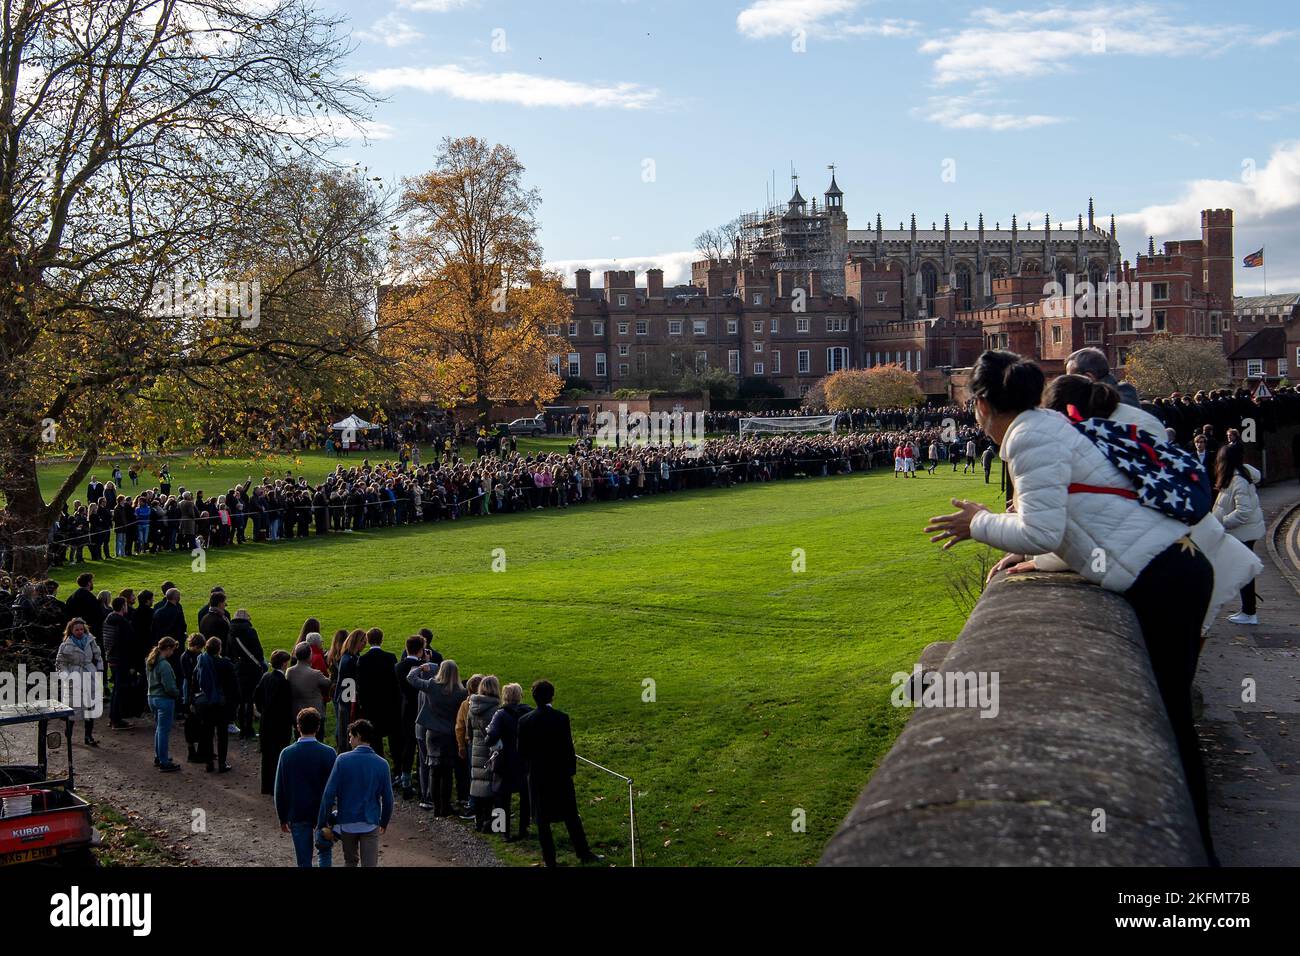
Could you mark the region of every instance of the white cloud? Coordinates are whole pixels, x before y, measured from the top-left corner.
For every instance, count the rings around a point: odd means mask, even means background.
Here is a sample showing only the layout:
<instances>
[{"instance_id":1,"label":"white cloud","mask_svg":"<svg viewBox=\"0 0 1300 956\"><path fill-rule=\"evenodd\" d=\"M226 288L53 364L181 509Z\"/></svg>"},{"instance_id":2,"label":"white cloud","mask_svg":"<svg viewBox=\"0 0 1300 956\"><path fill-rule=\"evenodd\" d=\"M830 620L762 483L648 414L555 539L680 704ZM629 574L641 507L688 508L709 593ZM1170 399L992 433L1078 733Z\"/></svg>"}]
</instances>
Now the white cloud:
<instances>
[{"instance_id":1,"label":"white cloud","mask_svg":"<svg viewBox=\"0 0 1300 956\"><path fill-rule=\"evenodd\" d=\"M664 285L669 286L689 283L691 276L691 263L702 257L697 251L692 250L637 257L601 258L558 260L546 262L546 268L558 272L563 276L566 285L572 286L575 281L574 274L579 267L591 270L593 286L601 285L603 271L635 270L640 284L644 284L644 272L652 267L664 270Z\"/></svg>"},{"instance_id":2,"label":"white cloud","mask_svg":"<svg viewBox=\"0 0 1300 956\"><path fill-rule=\"evenodd\" d=\"M428 93L443 93L457 99L475 102L504 102L530 107L565 107L645 109L659 101L660 91L632 83L598 85L515 72L498 73L470 71L455 64L426 67L399 67L380 69L363 74L363 79L376 90L413 89Z\"/></svg>"},{"instance_id":3,"label":"white cloud","mask_svg":"<svg viewBox=\"0 0 1300 956\"><path fill-rule=\"evenodd\" d=\"M913 109L914 115L949 129L960 130L985 130L997 132L1012 131L1037 128L1062 122L1062 117L1043 114L1019 114L1003 112L993 113L983 112L973 107L978 102L988 107L993 103L973 96L955 96L951 97L931 97L926 107Z\"/></svg>"},{"instance_id":4,"label":"white cloud","mask_svg":"<svg viewBox=\"0 0 1300 956\"><path fill-rule=\"evenodd\" d=\"M1100 5L1076 10L1057 5L1040 10L1002 10L986 7L971 12L972 25L922 43L919 52L933 56L934 79L939 84L996 79L1018 79L1068 71L1084 58L1117 54L1137 56L1208 56L1239 42L1268 43L1270 35L1255 37L1243 26L1194 24L1170 16L1152 5L1140 3L1132 6Z\"/></svg>"},{"instance_id":5,"label":"white cloud","mask_svg":"<svg viewBox=\"0 0 1300 956\"><path fill-rule=\"evenodd\" d=\"M1234 212L1236 259L1239 267L1242 256L1265 244L1269 261L1284 269L1300 259L1300 140L1277 145L1266 162L1257 168L1253 175L1237 179L1202 179L1187 183L1181 196L1171 203L1149 205L1137 211L1115 216L1126 258L1133 259L1138 251L1145 253L1148 235L1156 238L1157 248L1167 240L1200 236L1200 211L1207 208L1231 208ZM1237 294L1262 291L1262 277L1257 269L1243 274L1239 268ZM1270 291L1297 291L1296 280L1270 271Z\"/></svg>"},{"instance_id":6,"label":"white cloud","mask_svg":"<svg viewBox=\"0 0 1300 956\"><path fill-rule=\"evenodd\" d=\"M888 37L909 36L917 31L919 24L915 21L900 18L870 19L854 22L846 18L862 6L862 0L755 0L737 15L736 24L738 32L749 39L762 39L791 36L797 29L822 39L843 39L854 36L875 36Z\"/></svg>"},{"instance_id":7,"label":"white cloud","mask_svg":"<svg viewBox=\"0 0 1300 956\"><path fill-rule=\"evenodd\" d=\"M1151 205L1135 212L1117 216L1117 223L1131 229L1142 229L1142 234L1176 238L1189 230L1199 230L1200 210L1208 208L1233 208L1236 222L1262 220L1283 214L1300 212L1300 141L1278 145L1264 164L1256 167L1253 174L1237 179L1201 179L1188 183L1181 197L1172 203Z\"/></svg>"},{"instance_id":8,"label":"white cloud","mask_svg":"<svg viewBox=\"0 0 1300 956\"><path fill-rule=\"evenodd\" d=\"M395 128L388 124L371 121L356 121L343 117L328 115L280 116L266 118L267 125L289 135L309 138L324 137L346 140L384 140L392 138L396 132Z\"/></svg>"},{"instance_id":9,"label":"white cloud","mask_svg":"<svg viewBox=\"0 0 1300 956\"><path fill-rule=\"evenodd\" d=\"M375 22L369 29L357 31L355 35L360 39L370 42L382 44L391 48L400 47L422 39L423 35L395 12L391 12Z\"/></svg>"},{"instance_id":10,"label":"white cloud","mask_svg":"<svg viewBox=\"0 0 1300 956\"><path fill-rule=\"evenodd\" d=\"M473 0L398 0L399 6L418 12L426 12L443 13L465 8L472 5Z\"/></svg>"}]
</instances>

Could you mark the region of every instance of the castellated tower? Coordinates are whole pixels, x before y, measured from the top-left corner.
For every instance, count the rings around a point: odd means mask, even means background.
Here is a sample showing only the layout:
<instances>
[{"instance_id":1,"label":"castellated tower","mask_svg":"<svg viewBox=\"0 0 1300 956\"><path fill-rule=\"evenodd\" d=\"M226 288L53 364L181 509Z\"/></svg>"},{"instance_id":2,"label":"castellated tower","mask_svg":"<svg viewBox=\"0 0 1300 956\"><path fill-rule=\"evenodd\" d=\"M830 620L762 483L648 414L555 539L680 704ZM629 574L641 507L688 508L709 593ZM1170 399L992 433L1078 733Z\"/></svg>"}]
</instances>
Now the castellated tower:
<instances>
[{"instance_id":1,"label":"castellated tower","mask_svg":"<svg viewBox=\"0 0 1300 956\"><path fill-rule=\"evenodd\" d=\"M1234 286L1233 222L1233 211L1229 209L1206 209L1201 212L1203 264L1203 289L1218 297L1221 308L1228 310L1232 309Z\"/></svg>"}]
</instances>

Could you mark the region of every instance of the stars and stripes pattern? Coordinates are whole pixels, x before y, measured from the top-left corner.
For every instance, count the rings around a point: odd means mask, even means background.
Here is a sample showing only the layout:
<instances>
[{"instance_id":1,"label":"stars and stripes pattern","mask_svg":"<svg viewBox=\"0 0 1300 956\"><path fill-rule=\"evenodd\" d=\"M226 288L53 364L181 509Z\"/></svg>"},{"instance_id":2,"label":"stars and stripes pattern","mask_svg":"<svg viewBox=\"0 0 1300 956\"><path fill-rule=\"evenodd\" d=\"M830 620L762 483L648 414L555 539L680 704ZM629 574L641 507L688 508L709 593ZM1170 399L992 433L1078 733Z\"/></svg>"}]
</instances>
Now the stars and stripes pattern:
<instances>
[{"instance_id":1,"label":"stars and stripes pattern","mask_svg":"<svg viewBox=\"0 0 1300 956\"><path fill-rule=\"evenodd\" d=\"M1159 440L1134 425L1127 425L1107 419L1094 418L1075 422L1075 427L1104 453L1113 466L1129 480L1139 502L1190 525L1196 524L1211 511L1212 501L1207 476L1194 456L1170 442Z\"/></svg>"}]
</instances>

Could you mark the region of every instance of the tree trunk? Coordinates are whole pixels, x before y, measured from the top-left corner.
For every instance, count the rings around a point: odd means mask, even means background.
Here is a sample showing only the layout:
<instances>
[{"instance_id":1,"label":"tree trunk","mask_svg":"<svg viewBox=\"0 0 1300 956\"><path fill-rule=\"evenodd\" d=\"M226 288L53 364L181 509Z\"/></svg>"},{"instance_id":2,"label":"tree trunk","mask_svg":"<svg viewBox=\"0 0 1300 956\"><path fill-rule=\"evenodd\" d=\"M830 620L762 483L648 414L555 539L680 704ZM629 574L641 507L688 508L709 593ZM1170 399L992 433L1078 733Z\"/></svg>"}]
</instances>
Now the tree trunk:
<instances>
[{"instance_id":1,"label":"tree trunk","mask_svg":"<svg viewBox=\"0 0 1300 956\"><path fill-rule=\"evenodd\" d=\"M6 464L0 472L0 493L4 499L4 509L0 514L0 550L4 550L6 563L14 574L36 579L44 576L48 566L48 540L53 518L42 497L37 476L35 447L29 442L14 442L0 450L0 457Z\"/></svg>"}]
</instances>

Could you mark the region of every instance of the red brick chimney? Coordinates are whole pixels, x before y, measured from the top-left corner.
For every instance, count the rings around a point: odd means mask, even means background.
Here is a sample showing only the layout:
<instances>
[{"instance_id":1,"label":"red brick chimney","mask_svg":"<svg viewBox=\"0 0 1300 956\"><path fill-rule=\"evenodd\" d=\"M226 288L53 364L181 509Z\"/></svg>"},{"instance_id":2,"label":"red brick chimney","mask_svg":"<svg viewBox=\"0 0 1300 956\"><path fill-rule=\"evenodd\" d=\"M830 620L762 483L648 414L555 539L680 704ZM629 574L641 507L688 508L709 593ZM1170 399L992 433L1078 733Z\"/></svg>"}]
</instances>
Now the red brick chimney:
<instances>
[{"instance_id":1,"label":"red brick chimney","mask_svg":"<svg viewBox=\"0 0 1300 956\"><path fill-rule=\"evenodd\" d=\"M576 290L580 295L585 296L589 294L591 286L590 281L591 273L589 269L581 268L575 271L575 280Z\"/></svg>"},{"instance_id":2,"label":"red brick chimney","mask_svg":"<svg viewBox=\"0 0 1300 956\"><path fill-rule=\"evenodd\" d=\"M663 269L653 268L646 271L647 296L650 298L662 298L664 289L663 278Z\"/></svg>"}]
</instances>

